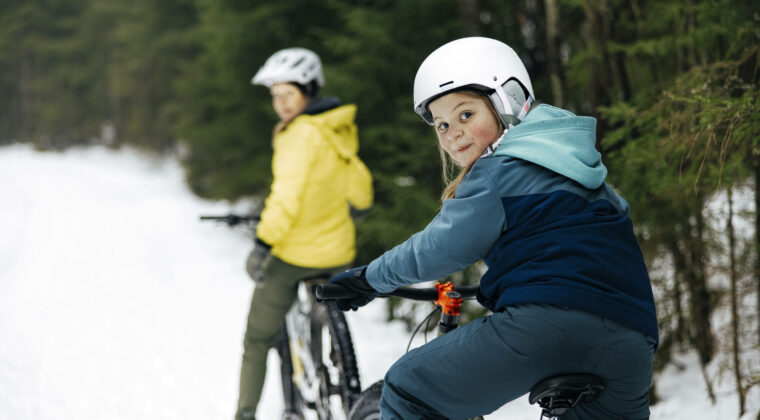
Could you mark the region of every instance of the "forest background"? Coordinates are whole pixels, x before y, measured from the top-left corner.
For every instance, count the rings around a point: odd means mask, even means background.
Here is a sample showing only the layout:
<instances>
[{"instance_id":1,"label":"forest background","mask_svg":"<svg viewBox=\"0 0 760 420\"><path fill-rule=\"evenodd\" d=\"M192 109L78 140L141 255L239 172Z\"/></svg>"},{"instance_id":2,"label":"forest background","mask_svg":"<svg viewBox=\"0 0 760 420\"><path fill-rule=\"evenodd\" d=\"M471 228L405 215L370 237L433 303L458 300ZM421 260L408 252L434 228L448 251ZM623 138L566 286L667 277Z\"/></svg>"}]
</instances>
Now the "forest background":
<instances>
[{"instance_id":1,"label":"forest background","mask_svg":"<svg viewBox=\"0 0 760 420\"><path fill-rule=\"evenodd\" d=\"M191 189L202 198L233 201L266 195L270 180L271 134L276 118L266 89L249 84L254 72L278 49L294 46L310 48L322 57L327 83L323 93L357 105L361 155L375 175L376 205L358 225L359 263L365 263L423 227L440 207L441 169L434 135L412 110L412 80L421 60L437 47L458 37L478 35L500 39L513 47L526 63L538 100L598 119L597 145L610 171L608 181L630 202L637 235L651 272L661 330L661 345L656 356L657 370L670 363L673 352L694 349L704 367L721 355L725 373L734 376L742 413L748 388L760 385L760 233L760 145L760 4L749 0L519 0L508 2L489 0L346 0L261 2L236 0L3 0L0 4L0 145L24 141L45 152L92 144L135 147L149 154L179 154ZM394 302L388 314L415 323L416 313ZM475 282L480 266L454 276L461 282ZM712 378L705 373L706 395L713 399ZM749 197L750 207L737 204L737 197Z\"/></svg>"}]
</instances>

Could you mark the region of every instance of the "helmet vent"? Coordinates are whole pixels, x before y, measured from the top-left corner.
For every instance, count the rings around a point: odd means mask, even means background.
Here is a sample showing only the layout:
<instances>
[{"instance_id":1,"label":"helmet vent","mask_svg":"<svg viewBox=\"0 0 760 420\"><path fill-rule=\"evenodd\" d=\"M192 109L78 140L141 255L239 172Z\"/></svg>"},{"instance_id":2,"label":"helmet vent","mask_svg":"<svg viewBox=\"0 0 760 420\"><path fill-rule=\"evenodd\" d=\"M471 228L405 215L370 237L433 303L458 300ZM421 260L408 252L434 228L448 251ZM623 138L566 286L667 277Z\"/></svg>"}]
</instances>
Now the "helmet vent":
<instances>
[{"instance_id":1,"label":"helmet vent","mask_svg":"<svg viewBox=\"0 0 760 420\"><path fill-rule=\"evenodd\" d=\"M305 85L313 81L320 87L324 84L324 78L319 58L313 51L301 48L289 48L278 51L272 55L257 72L252 79L253 84L271 87L274 83L296 83Z\"/></svg>"},{"instance_id":2,"label":"helmet vent","mask_svg":"<svg viewBox=\"0 0 760 420\"><path fill-rule=\"evenodd\" d=\"M443 87L454 83L454 81L450 81L439 85L439 88L442 88Z\"/></svg>"},{"instance_id":3,"label":"helmet vent","mask_svg":"<svg viewBox=\"0 0 760 420\"><path fill-rule=\"evenodd\" d=\"M291 68L295 68L301 63L304 61L305 57L300 57L296 62L291 65Z\"/></svg>"}]
</instances>

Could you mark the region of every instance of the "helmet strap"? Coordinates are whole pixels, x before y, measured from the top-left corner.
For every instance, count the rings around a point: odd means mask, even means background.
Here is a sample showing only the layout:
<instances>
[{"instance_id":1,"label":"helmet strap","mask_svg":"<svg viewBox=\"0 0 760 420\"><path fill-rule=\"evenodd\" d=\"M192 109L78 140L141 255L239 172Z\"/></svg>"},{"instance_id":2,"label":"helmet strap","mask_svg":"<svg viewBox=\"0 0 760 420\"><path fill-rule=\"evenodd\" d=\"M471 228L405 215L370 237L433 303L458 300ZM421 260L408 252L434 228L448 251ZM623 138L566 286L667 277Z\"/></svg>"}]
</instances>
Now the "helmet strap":
<instances>
[{"instance_id":1,"label":"helmet strap","mask_svg":"<svg viewBox=\"0 0 760 420\"><path fill-rule=\"evenodd\" d=\"M480 158L491 156L502 142L506 134L507 130L505 129L501 136L498 139L488 146L486 148Z\"/></svg>"},{"instance_id":2,"label":"helmet strap","mask_svg":"<svg viewBox=\"0 0 760 420\"><path fill-rule=\"evenodd\" d=\"M529 111L534 101L534 99L532 96L528 96L527 100L526 100L521 109L517 117L519 119L518 120L522 121L525 117Z\"/></svg>"},{"instance_id":3,"label":"helmet strap","mask_svg":"<svg viewBox=\"0 0 760 420\"><path fill-rule=\"evenodd\" d=\"M526 94L522 85L517 79L510 79L499 88L497 88L489 96L489 97L501 119L507 129L518 124L525 116L529 110L533 100L532 96Z\"/></svg>"}]
</instances>

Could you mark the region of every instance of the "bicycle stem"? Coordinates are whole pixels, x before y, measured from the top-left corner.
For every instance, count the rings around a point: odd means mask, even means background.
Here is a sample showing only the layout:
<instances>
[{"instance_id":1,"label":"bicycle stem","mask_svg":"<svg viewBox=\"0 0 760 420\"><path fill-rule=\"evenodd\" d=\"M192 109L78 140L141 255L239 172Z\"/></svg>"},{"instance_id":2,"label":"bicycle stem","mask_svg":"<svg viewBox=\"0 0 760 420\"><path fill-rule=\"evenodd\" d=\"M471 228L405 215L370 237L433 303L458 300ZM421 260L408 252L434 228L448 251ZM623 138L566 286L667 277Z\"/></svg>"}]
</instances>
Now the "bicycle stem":
<instances>
[{"instance_id":1,"label":"bicycle stem","mask_svg":"<svg viewBox=\"0 0 760 420\"><path fill-rule=\"evenodd\" d=\"M463 301L460 293L454 290L454 286L450 281L443 283L436 283L435 287L438 291L438 299L433 303L442 310L441 318L438 326L439 334L444 334L458 327L458 321L461 315L461 306Z\"/></svg>"}]
</instances>

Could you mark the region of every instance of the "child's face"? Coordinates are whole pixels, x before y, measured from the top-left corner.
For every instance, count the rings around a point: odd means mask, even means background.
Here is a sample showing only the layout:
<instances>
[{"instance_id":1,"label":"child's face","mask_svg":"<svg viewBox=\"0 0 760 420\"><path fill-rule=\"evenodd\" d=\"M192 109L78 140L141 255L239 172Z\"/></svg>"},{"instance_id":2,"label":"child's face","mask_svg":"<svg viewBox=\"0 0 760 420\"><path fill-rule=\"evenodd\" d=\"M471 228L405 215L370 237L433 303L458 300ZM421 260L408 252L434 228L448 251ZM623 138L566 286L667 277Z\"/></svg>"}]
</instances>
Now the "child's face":
<instances>
[{"instance_id":1,"label":"child's face","mask_svg":"<svg viewBox=\"0 0 760 420\"><path fill-rule=\"evenodd\" d=\"M306 96L295 86L289 83L276 83L269 89L272 97L272 104L275 111L282 122L287 123L289 122L301 113L308 103Z\"/></svg>"},{"instance_id":2,"label":"child's face","mask_svg":"<svg viewBox=\"0 0 760 420\"><path fill-rule=\"evenodd\" d=\"M501 136L502 132L494 114L485 98L467 92L454 92L436 99L429 104L429 109L432 114L436 133L441 146L458 165L466 167L474 162L482 155L486 148Z\"/></svg>"}]
</instances>

